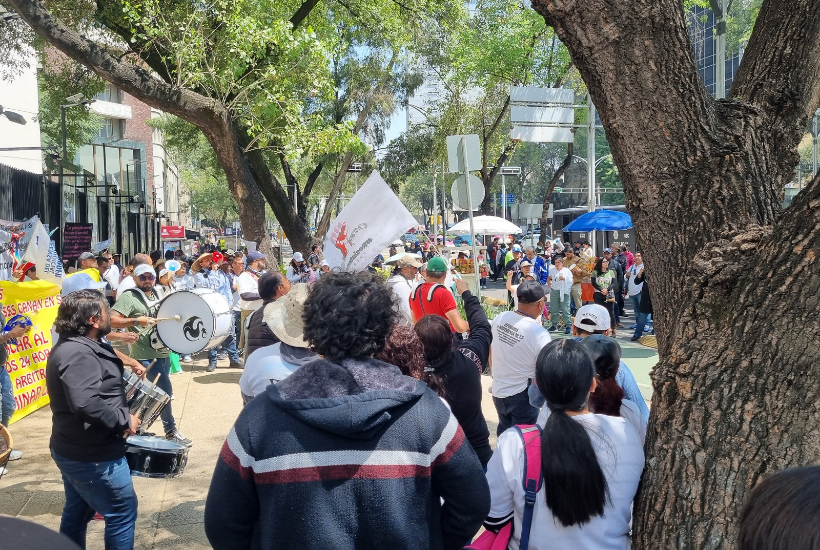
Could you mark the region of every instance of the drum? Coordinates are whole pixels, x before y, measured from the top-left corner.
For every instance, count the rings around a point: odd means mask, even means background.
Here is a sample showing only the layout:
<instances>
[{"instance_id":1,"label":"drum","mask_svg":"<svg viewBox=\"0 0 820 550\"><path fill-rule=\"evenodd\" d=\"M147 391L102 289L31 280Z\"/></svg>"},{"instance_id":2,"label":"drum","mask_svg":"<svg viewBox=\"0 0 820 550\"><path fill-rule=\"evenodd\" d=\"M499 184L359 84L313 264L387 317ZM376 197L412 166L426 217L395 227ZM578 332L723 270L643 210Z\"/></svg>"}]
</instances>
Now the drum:
<instances>
[{"instance_id":1,"label":"drum","mask_svg":"<svg viewBox=\"0 0 820 550\"><path fill-rule=\"evenodd\" d=\"M171 397L161 389L142 379L131 373L124 374L126 390L126 398L130 413L139 418L142 422L138 429L138 433L142 433L148 429L160 415L165 406L171 401Z\"/></svg>"},{"instance_id":2,"label":"drum","mask_svg":"<svg viewBox=\"0 0 820 550\"><path fill-rule=\"evenodd\" d=\"M170 320L157 322L156 333L161 342L169 349L181 355L188 355L211 349L219 345L231 332L233 318L230 304L220 293L212 289L196 288L197 289L176 292L163 299L157 312L158 319L180 316L180 321Z\"/></svg>"},{"instance_id":3,"label":"drum","mask_svg":"<svg viewBox=\"0 0 820 550\"><path fill-rule=\"evenodd\" d=\"M126 458L132 475L141 477L156 478L175 478L182 474L187 463L188 448L181 444L160 437L135 435L127 438L126 443Z\"/></svg>"}]
</instances>

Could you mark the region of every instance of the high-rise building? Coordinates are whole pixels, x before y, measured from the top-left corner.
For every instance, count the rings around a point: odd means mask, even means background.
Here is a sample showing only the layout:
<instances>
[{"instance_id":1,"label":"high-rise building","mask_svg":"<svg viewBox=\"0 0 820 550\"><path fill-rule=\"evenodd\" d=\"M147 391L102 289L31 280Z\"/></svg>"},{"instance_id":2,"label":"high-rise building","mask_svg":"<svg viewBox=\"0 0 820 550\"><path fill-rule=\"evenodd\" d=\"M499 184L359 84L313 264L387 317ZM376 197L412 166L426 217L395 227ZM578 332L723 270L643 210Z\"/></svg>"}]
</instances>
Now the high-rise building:
<instances>
[{"instance_id":1,"label":"high-rise building","mask_svg":"<svg viewBox=\"0 0 820 550\"><path fill-rule=\"evenodd\" d=\"M715 19L714 14L711 10L698 7L695 7L686 12L688 32L693 45L696 65L702 81L711 95L715 96L716 90L716 52ZM728 56L723 60L725 67L725 89L728 93L741 61L743 54L742 45L737 51Z\"/></svg>"}]
</instances>

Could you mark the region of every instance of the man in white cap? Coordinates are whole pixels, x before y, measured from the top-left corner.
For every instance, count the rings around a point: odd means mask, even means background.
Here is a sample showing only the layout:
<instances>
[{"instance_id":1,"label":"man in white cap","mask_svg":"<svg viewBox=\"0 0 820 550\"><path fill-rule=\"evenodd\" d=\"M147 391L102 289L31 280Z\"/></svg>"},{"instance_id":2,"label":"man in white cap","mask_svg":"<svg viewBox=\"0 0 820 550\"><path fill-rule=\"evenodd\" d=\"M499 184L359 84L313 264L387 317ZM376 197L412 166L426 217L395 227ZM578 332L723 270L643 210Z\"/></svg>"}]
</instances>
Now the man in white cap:
<instances>
[{"instance_id":1,"label":"man in white cap","mask_svg":"<svg viewBox=\"0 0 820 550\"><path fill-rule=\"evenodd\" d=\"M266 307L264 311L265 323L280 341L272 345L257 349L248 356L245 368L239 382L243 402L247 404L252 398L264 392L268 385L282 380L294 372L301 366L317 359L318 355L309 349L309 345L304 339L304 326L303 315L304 303L308 295L309 285L301 283L293 286L288 293Z\"/></svg>"},{"instance_id":2,"label":"man in white cap","mask_svg":"<svg viewBox=\"0 0 820 550\"><path fill-rule=\"evenodd\" d=\"M237 277L237 289L240 299L240 335L239 348L244 350L245 344L245 336L246 320L251 314L262 306L262 300L258 293L258 280L266 268L266 256L256 250L247 254L247 266L244 272Z\"/></svg>"},{"instance_id":3,"label":"man in white cap","mask_svg":"<svg viewBox=\"0 0 820 550\"><path fill-rule=\"evenodd\" d=\"M154 289L156 275L152 265L140 264L135 268L133 276L137 286L120 293L111 311L111 328L127 328L132 332L139 333L139 338L131 345L131 356L147 367L151 365L147 372L147 379L153 381L158 375L157 386L172 397L173 391L170 376L169 349L164 347L157 349L152 344L154 329L142 330L138 328L154 324L160 298ZM177 430L170 401L162 410L161 417L167 439L189 446L193 443Z\"/></svg>"},{"instance_id":4,"label":"man in white cap","mask_svg":"<svg viewBox=\"0 0 820 550\"><path fill-rule=\"evenodd\" d=\"M399 317L398 323L405 326L413 327L413 316L410 304L410 299L412 292L418 284L417 276L422 265L418 257L412 254L406 254L396 261L393 273L386 283L388 287L396 298L396 306Z\"/></svg>"}]
</instances>

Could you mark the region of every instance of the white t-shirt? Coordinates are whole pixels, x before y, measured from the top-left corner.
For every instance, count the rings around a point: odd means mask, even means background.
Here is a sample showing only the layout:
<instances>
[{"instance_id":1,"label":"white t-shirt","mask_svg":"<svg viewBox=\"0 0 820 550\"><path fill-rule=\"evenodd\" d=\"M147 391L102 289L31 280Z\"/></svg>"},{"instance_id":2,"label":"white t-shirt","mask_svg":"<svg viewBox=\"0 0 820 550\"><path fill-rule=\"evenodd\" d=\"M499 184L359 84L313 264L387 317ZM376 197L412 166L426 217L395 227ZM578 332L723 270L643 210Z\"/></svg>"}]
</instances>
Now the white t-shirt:
<instances>
[{"instance_id":1,"label":"white t-shirt","mask_svg":"<svg viewBox=\"0 0 820 550\"><path fill-rule=\"evenodd\" d=\"M550 489L543 484L538 494L533 512L529 543L529 550L571 549L576 550L627 550L631 547L629 536L632 504L644 466L643 448L637 433L626 419L589 413L571 417L576 421L583 423L591 439L608 485L608 495L603 516L595 516L583 526L564 527L554 517L546 505L544 491ZM514 510L514 527L509 546L511 550L518 550L525 504L522 480L525 454L518 433L511 428L499 436L496 451L488 464L487 477L491 495L490 517L504 517Z\"/></svg>"},{"instance_id":2,"label":"white t-shirt","mask_svg":"<svg viewBox=\"0 0 820 550\"><path fill-rule=\"evenodd\" d=\"M120 272L119 268L115 265L110 265L109 267L103 276L103 279L107 281L111 287L112 290L117 291L120 281Z\"/></svg>"},{"instance_id":3,"label":"white t-shirt","mask_svg":"<svg viewBox=\"0 0 820 550\"><path fill-rule=\"evenodd\" d=\"M136 283L133 276L127 276L119 282L117 289L117 294L120 295L127 290L132 288L136 288Z\"/></svg>"},{"instance_id":4,"label":"white t-shirt","mask_svg":"<svg viewBox=\"0 0 820 550\"><path fill-rule=\"evenodd\" d=\"M551 279L550 289L557 291L564 290L564 293L569 294L573 283L573 276L569 268L564 267L559 271L555 265L550 265L548 274ZM559 278L563 276L563 280Z\"/></svg>"},{"instance_id":5,"label":"white t-shirt","mask_svg":"<svg viewBox=\"0 0 820 550\"><path fill-rule=\"evenodd\" d=\"M497 316L492 322L492 331L493 339L491 347L492 371L492 396L501 398L508 397L519 393L527 388L528 379L534 379L536 359L541 349L551 341L550 333L536 320L509 310Z\"/></svg>"},{"instance_id":6,"label":"white t-shirt","mask_svg":"<svg viewBox=\"0 0 820 550\"><path fill-rule=\"evenodd\" d=\"M258 349L248 357L239 382L241 392L251 398L264 392L268 385L281 381L297 370L298 366L283 361L280 354L280 341L275 344Z\"/></svg>"},{"instance_id":7,"label":"white t-shirt","mask_svg":"<svg viewBox=\"0 0 820 550\"><path fill-rule=\"evenodd\" d=\"M637 275L644 267L643 263L642 265L633 264L627 272L629 273L629 277L627 287L627 291L629 296L636 295L642 291L643 283L637 284L634 282Z\"/></svg>"},{"instance_id":8,"label":"white t-shirt","mask_svg":"<svg viewBox=\"0 0 820 550\"><path fill-rule=\"evenodd\" d=\"M627 399L623 399L620 409L620 416L628 421L631 426L637 431L642 446L645 440L647 421L644 420L638 407L634 402ZM551 412L547 406L543 406L540 411L537 421L538 424L543 426Z\"/></svg>"},{"instance_id":9,"label":"white t-shirt","mask_svg":"<svg viewBox=\"0 0 820 550\"><path fill-rule=\"evenodd\" d=\"M263 301L262 299L252 301L248 301L241 299L241 295L247 293L254 293L258 294L258 279L249 272L245 271L237 278L237 291L240 296L240 300L239 304L241 310L251 311L255 311L262 305Z\"/></svg>"}]
</instances>

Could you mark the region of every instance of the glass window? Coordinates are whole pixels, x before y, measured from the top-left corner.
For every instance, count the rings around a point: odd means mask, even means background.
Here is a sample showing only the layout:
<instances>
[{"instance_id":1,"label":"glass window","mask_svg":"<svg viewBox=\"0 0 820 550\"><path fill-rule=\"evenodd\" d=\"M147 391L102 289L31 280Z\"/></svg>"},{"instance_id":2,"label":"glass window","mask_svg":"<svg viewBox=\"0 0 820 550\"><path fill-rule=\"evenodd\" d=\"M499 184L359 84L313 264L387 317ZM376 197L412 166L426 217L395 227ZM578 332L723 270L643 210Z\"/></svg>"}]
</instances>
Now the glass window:
<instances>
[{"instance_id":1,"label":"glass window","mask_svg":"<svg viewBox=\"0 0 820 550\"><path fill-rule=\"evenodd\" d=\"M115 185L119 188L123 188L122 183L122 179L119 149L115 147L104 146L105 154L105 166L107 183Z\"/></svg>"},{"instance_id":2,"label":"glass window","mask_svg":"<svg viewBox=\"0 0 820 550\"><path fill-rule=\"evenodd\" d=\"M134 150L125 148L124 147L121 151L124 185L123 189L125 189L127 195L132 195L135 189L137 189L137 184L136 175L134 169Z\"/></svg>"}]
</instances>

